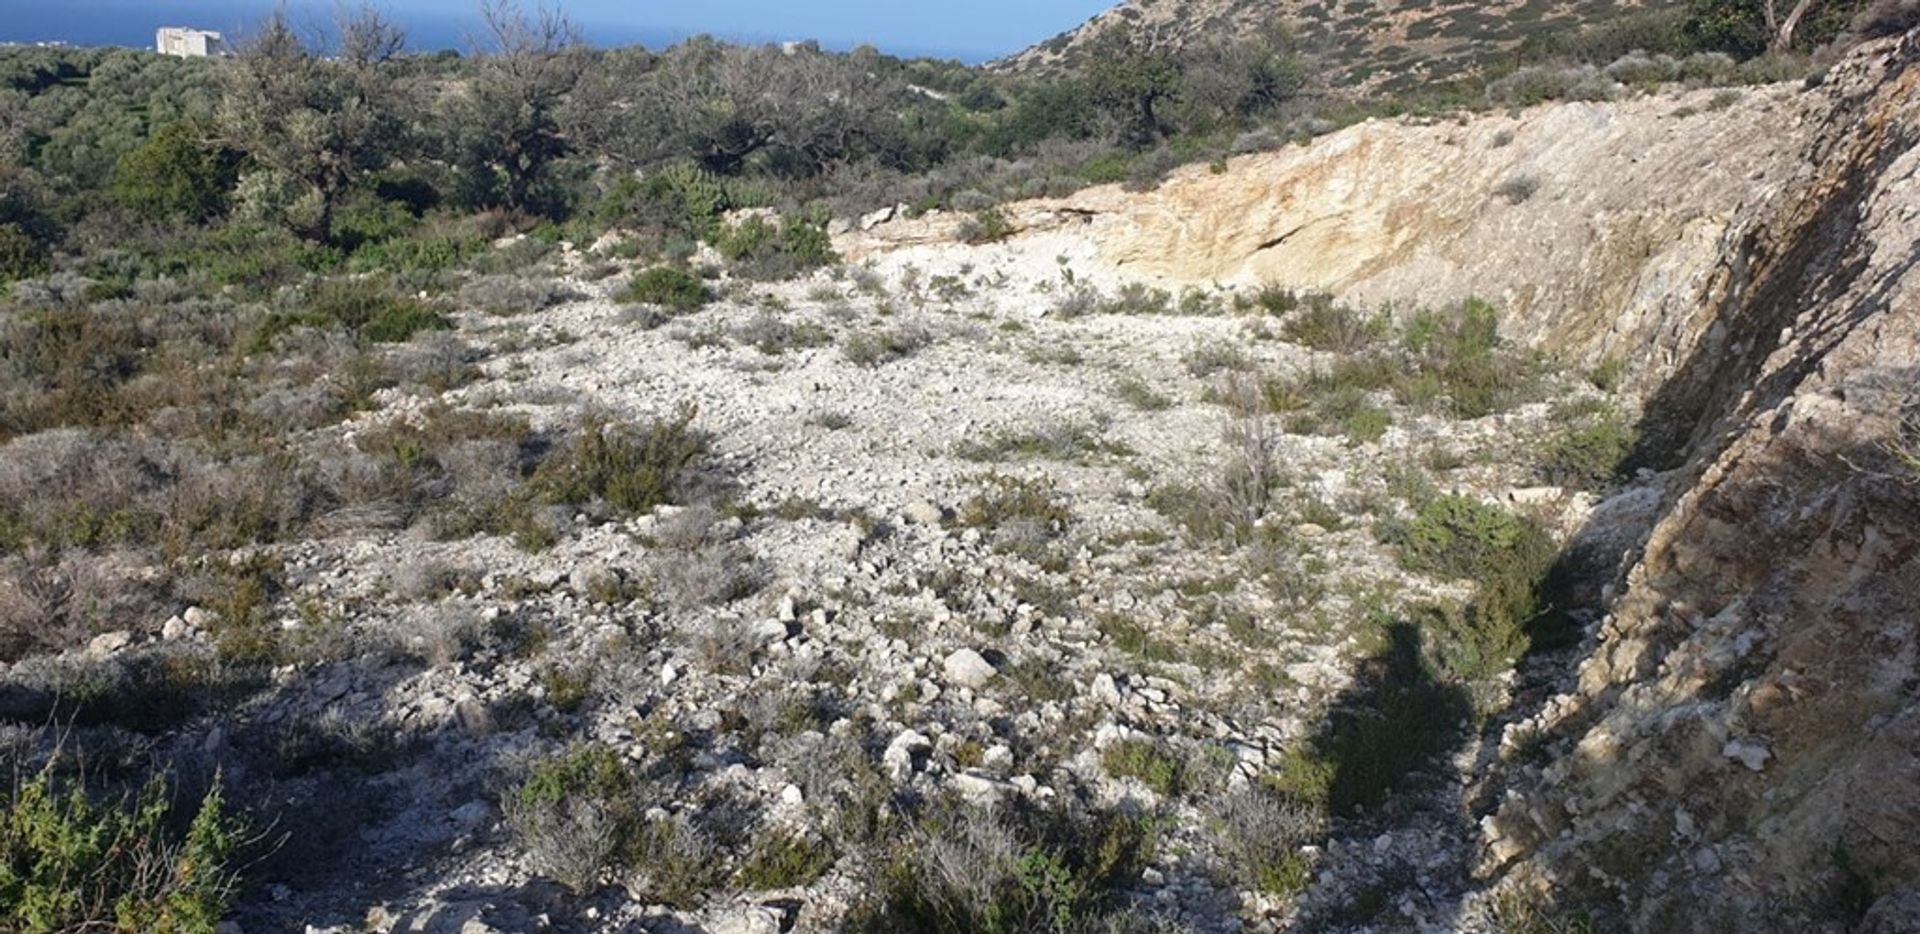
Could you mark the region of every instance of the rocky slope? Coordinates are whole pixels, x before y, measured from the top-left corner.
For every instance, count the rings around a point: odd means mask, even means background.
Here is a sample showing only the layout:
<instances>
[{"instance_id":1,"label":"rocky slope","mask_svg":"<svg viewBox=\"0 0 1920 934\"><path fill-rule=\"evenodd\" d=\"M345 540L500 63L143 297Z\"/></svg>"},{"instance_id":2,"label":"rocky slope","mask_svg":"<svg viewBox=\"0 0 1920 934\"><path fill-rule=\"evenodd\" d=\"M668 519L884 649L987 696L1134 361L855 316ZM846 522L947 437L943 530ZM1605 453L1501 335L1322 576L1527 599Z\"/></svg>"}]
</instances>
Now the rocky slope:
<instances>
[{"instance_id":1,"label":"rocky slope","mask_svg":"<svg viewBox=\"0 0 1920 934\"><path fill-rule=\"evenodd\" d=\"M1400 90L1429 86L1473 73L1528 39L1562 33L1647 4L1642 0L1625 3L1597 3L1580 0L1450 0L1446 3L1399 0L1371 3L1340 3L1335 0L1127 0L1077 28L1001 61L999 67L1014 69L1043 69L1073 64L1100 31L1126 24L1170 48L1186 48L1250 33L1278 22L1294 31L1305 50L1327 65L1330 86Z\"/></svg>"},{"instance_id":2,"label":"rocky slope","mask_svg":"<svg viewBox=\"0 0 1920 934\"><path fill-rule=\"evenodd\" d=\"M1722 96L1559 107L1453 125L1367 124L1303 149L1234 161L1225 173L1189 172L1144 198L1105 189L1030 207L1018 217L1033 228L1082 231L1107 265L1167 283L1284 282L1402 306L1481 294L1517 309L1516 329L1572 361L1629 360L1648 399L1637 463L1665 472L1596 511L1570 552L1617 570L1606 619L1567 690L1506 731L1502 759L1469 800L1487 816L1483 877L1527 890L1532 902L1622 906L1639 929L1799 929L1852 921L1883 895L1881 930L1909 930L1916 853L1920 711L1917 486L1911 455L1920 395L1920 188L1920 42L1913 35L1863 48L1819 88L1773 87L1730 103Z\"/></svg>"},{"instance_id":3,"label":"rocky slope","mask_svg":"<svg viewBox=\"0 0 1920 934\"><path fill-rule=\"evenodd\" d=\"M1750 203L1738 238L1710 272L1710 332L1666 377L1648 413L1684 445L1684 463L1669 480L1670 503L1629 569L1593 652L1579 668L1577 686L1510 731L1508 741L1544 744L1544 765L1525 766L1487 822L1488 867L1561 891L1595 892L1630 906L1635 926L1662 930L1799 929L1852 921L1879 896L1886 896L1868 930L1913 929L1920 807L1920 504L1911 457L1920 376L1920 36L1866 50L1834 73L1823 95L1834 107L1814 122L1777 194Z\"/></svg>"},{"instance_id":4,"label":"rocky slope","mask_svg":"<svg viewBox=\"0 0 1920 934\"><path fill-rule=\"evenodd\" d=\"M244 931L832 930L904 861L930 886L1000 865L1015 888L1032 866L996 820L1032 806L1138 821L1157 835L1103 908L1119 930L1560 929L1586 915L1640 929L1903 929L1918 849L1920 378L1920 36L1866 46L1822 85L1553 106L1450 123L1371 122L1301 148L1186 171L1150 195L1103 189L1008 209L1018 233L994 245L957 242L958 217L868 218L838 240L849 266L790 283L721 282L718 302L677 316L621 304L616 249L567 248L549 270L563 299L514 315L462 313L459 336L487 350L477 379L444 392L385 390L372 411L306 439L317 469L372 486L382 451L443 466L434 483L508 475L524 450L576 432L583 412L638 426L685 411L712 441L695 501L624 516L589 507L546 516L551 546L524 549L506 534L446 535L391 510L344 511L325 537L231 556L291 656L223 709L142 730L81 723L68 740L89 761L203 766L283 816L236 922ZM1409 524L1436 501L1474 517L1527 513L1564 549L1555 594L1579 638L1470 685L1441 685L1404 649L1418 608L1476 599L1475 585L1410 559ZM211 655L221 608L212 604L0 672L8 741L24 743L60 691L185 676ZM1312 814L1265 793L1312 791L1302 752L1339 746L1341 724L1382 714L1384 695L1417 727L1395 738L1419 752L1397 793L1363 800L1364 763L1334 769ZM619 801L646 830L616 855L592 806L531 824L523 781L589 746L612 755ZM1544 463L1568 431L1605 413L1638 417L1641 471L1565 489ZM1474 333L1467 297L1492 299L1507 343L1447 355L1434 346ZM1371 314L1343 318L1268 287L1330 291ZM972 802L959 834L925 814L943 801Z\"/></svg>"}]
</instances>

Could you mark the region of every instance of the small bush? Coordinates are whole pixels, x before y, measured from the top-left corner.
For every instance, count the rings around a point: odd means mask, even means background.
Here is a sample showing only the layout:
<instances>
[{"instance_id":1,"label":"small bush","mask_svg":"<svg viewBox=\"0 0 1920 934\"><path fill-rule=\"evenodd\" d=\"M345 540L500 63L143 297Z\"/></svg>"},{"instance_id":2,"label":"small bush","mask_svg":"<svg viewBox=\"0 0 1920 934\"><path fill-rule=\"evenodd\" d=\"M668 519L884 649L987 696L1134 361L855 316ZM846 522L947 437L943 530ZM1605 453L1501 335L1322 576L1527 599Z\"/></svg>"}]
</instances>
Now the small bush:
<instances>
[{"instance_id":1,"label":"small bush","mask_svg":"<svg viewBox=\"0 0 1920 934\"><path fill-rule=\"evenodd\" d=\"M1156 839L1149 821L1116 813L1020 810L1007 812L945 807L924 818L912 836L885 860L872 896L851 914L845 929L863 934L903 931L956 934L1096 929L1122 910L1120 894L1136 880L1152 854Z\"/></svg>"},{"instance_id":2,"label":"small bush","mask_svg":"<svg viewBox=\"0 0 1920 934\"><path fill-rule=\"evenodd\" d=\"M1215 817L1220 827L1219 840L1229 873L1240 884L1262 892L1285 896L1301 892L1310 880L1310 866L1300 847L1324 837L1326 820L1317 807L1303 801L1282 797L1264 789L1248 788L1222 796L1216 806Z\"/></svg>"},{"instance_id":3,"label":"small bush","mask_svg":"<svg viewBox=\"0 0 1920 934\"><path fill-rule=\"evenodd\" d=\"M1542 186L1539 180L1532 175L1514 175L1500 182L1493 190L1493 195L1513 205L1519 205L1532 199Z\"/></svg>"},{"instance_id":4,"label":"small bush","mask_svg":"<svg viewBox=\"0 0 1920 934\"><path fill-rule=\"evenodd\" d=\"M1047 556L1048 546L1065 533L1072 519L1071 510L1060 502L1052 482L1045 480L1027 480L995 474L986 478L986 488L963 503L957 513L956 522L963 527L978 528L989 532L990 540L997 549L1039 561Z\"/></svg>"},{"instance_id":5,"label":"small bush","mask_svg":"<svg viewBox=\"0 0 1920 934\"><path fill-rule=\"evenodd\" d=\"M998 242L1009 238L1015 231L1011 223L1003 212L997 208L987 208L962 222L958 230L957 237L964 243L971 245L979 245Z\"/></svg>"},{"instance_id":6,"label":"small bush","mask_svg":"<svg viewBox=\"0 0 1920 934\"><path fill-rule=\"evenodd\" d=\"M713 301L714 296L704 282L687 272L675 268L662 266L650 268L636 275L620 296L621 301L653 305L684 313L698 310Z\"/></svg>"},{"instance_id":7,"label":"small bush","mask_svg":"<svg viewBox=\"0 0 1920 934\"><path fill-rule=\"evenodd\" d=\"M0 917L9 929L30 932L94 930L173 932L210 932L223 920L238 883L229 863L243 836L239 825L227 814L218 784L203 798L184 834L173 833L176 815L165 781L156 777L135 798L102 805L80 789L58 790L50 773L45 771L10 790L0 817Z\"/></svg>"},{"instance_id":8,"label":"small bush","mask_svg":"<svg viewBox=\"0 0 1920 934\"><path fill-rule=\"evenodd\" d=\"M759 280L785 279L837 262L840 257L833 251L825 217L788 216L782 219L777 227L761 217L752 217L720 231L714 240L714 246L742 275Z\"/></svg>"},{"instance_id":9,"label":"small bush","mask_svg":"<svg viewBox=\"0 0 1920 934\"><path fill-rule=\"evenodd\" d=\"M553 504L579 505L600 501L620 514L644 514L658 506L681 503L691 495L699 479L698 470L711 448L707 437L692 426L698 409L690 405L682 407L676 415L638 428L611 423L598 414L583 418L565 449L541 464L528 483L540 499Z\"/></svg>"},{"instance_id":10,"label":"small bush","mask_svg":"<svg viewBox=\"0 0 1920 934\"><path fill-rule=\"evenodd\" d=\"M1348 439L1349 444L1353 446L1375 443L1381 440L1391 428L1393 421L1391 413L1382 408L1374 406L1361 406L1348 413L1342 423L1342 430Z\"/></svg>"},{"instance_id":11,"label":"small bush","mask_svg":"<svg viewBox=\"0 0 1920 934\"><path fill-rule=\"evenodd\" d=\"M1390 542L1401 547L1401 564L1411 571L1456 579L1478 577L1495 569L1528 539L1541 533L1527 521L1502 508L1460 495L1443 495L1420 505L1414 519L1391 531Z\"/></svg>"},{"instance_id":12,"label":"small bush","mask_svg":"<svg viewBox=\"0 0 1920 934\"><path fill-rule=\"evenodd\" d=\"M1121 288L1115 295L1100 308L1100 313L1133 316L1166 315L1173 312L1173 296L1168 291L1147 286L1140 283L1129 283Z\"/></svg>"},{"instance_id":13,"label":"small bush","mask_svg":"<svg viewBox=\"0 0 1920 934\"><path fill-rule=\"evenodd\" d=\"M908 357L927 345L932 338L924 331L911 328L895 328L876 332L856 334L846 339L842 346L842 353L848 361L860 366L874 367Z\"/></svg>"},{"instance_id":14,"label":"small bush","mask_svg":"<svg viewBox=\"0 0 1920 934\"><path fill-rule=\"evenodd\" d=\"M1197 378L1203 378L1224 372L1243 372L1253 368L1253 360L1235 344L1222 342L1196 345L1183 356L1182 360L1188 373Z\"/></svg>"},{"instance_id":15,"label":"small bush","mask_svg":"<svg viewBox=\"0 0 1920 934\"><path fill-rule=\"evenodd\" d=\"M49 252L44 245L13 224L0 224L0 286L46 273L49 263Z\"/></svg>"},{"instance_id":16,"label":"small bush","mask_svg":"<svg viewBox=\"0 0 1920 934\"><path fill-rule=\"evenodd\" d=\"M1061 293L1051 309L1051 315L1064 320L1070 320L1098 313L1102 310L1105 301L1098 289L1087 285L1076 285Z\"/></svg>"},{"instance_id":17,"label":"small bush","mask_svg":"<svg viewBox=\"0 0 1920 934\"><path fill-rule=\"evenodd\" d=\"M808 885L820 878L832 867L834 860L833 850L826 844L795 833L783 832L766 837L756 847L737 873L738 884L751 891L759 891Z\"/></svg>"},{"instance_id":18,"label":"small bush","mask_svg":"<svg viewBox=\"0 0 1920 934\"><path fill-rule=\"evenodd\" d=\"M630 843L637 828L637 784L618 753L608 747L596 744L576 746L561 755L538 763L524 783L504 801L506 819L539 870L581 895L596 889Z\"/></svg>"},{"instance_id":19,"label":"small bush","mask_svg":"<svg viewBox=\"0 0 1920 934\"><path fill-rule=\"evenodd\" d=\"M436 311L415 299L398 296L385 283L369 278L327 279L311 290L294 310L276 312L268 316L252 340L252 351L266 351L274 338L297 327L342 328L364 341L375 343L402 343L419 332L452 329L452 324Z\"/></svg>"},{"instance_id":20,"label":"small bush","mask_svg":"<svg viewBox=\"0 0 1920 934\"><path fill-rule=\"evenodd\" d=\"M733 329L732 336L735 340L751 345L762 354L772 356L783 354L793 350L818 347L832 343L832 336L822 327L809 323L789 323L768 311Z\"/></svg>"},{"instance_id":21,"label":"small bush","mask_svg":"<svg viewBox=\"0 0 1920 934\"><path fill-rule=\"evenodd\" d=\"M1566 427L1549 441L1541 469L1541 477L1546 482L1574 489L1591 490L1603 488L1617 479L1637 439L1637 433L1625 418L1614 412L1608 412L1586 424Z\"/></svg>"},{"instance_id":22,"label":"small bush","mask_svg":"<svg viewBox=\"0 0 1920 934\"><path fill-rule=\"evenodd\" d=\"M713 838L684 814L647 822L636 835L630 853L630 862L644 877L647 894L661 902L683 910L697 907L709 891L718 886L724 877L720 849Z\"/></svg>"},{"instance_id":23,"label":"small bush","mask_svg":"<svg viewBox=\"0 0 1920 934\"><path fill-rule=\"evenodd\" d=\"M1180 760L1155 742L1143 739L1119 740L1108 746L1101 756L1102 766L1108 774L1116 778L1137 780L1160 796L1171 796L1180 792L1183 786L1183 772Z\"/></svg>"},{"instance_id":24,"label":"small bush","mask_svg":"<svg viewBox=\"0 0 1920 934\"><path fill-rule=\"evenodd\" d=\"M1027 431L998 433L981 440L963 442L955 448L955 454L963 459L980 462L1002 462L1012 460L1050 460L1083 463L1107 457L1130 455L1132 451L1124 445L1106 440L1102 435L1102 426L1095 423L1073 422L1059 422Z\"/></svg>"},{"instance_id":25,"label":"small bush","mask_svg":"<svg viewBox=\"0 0 1920 934\"><path fill-rule=\"evenodd\" d=\"M1173 401L1138 378L1127 378L1116 385L1114 392L1121 400L1134 408L1144 411L1161 411L1172 407Z\"/></svg>"},{"instance_id":26,"label":"small bush","mask_svg":"<svg viewBox=\"0 0 1920 934\"><path fill-rule=\"evenodd\" d=\"M553 280L515 276L484 276L469 282L461 288L459 296L462 303L494 315L510 316L537 312L577 297L572 290Z\"/></svg>"},{"instance_id":27,"label":"small bush","mask_svg":"<svg viewBox=\"0 0 1920 934\"><path fill-rule=\"evenodd\" d=\"M1324 294L1308 297L1302 307L1288 318L1282 328L1282 335L1288 341L1317 350L1343 354L1354 354L1366 349L1386 336L1388 325L1385 316L1363 312L1337 304Z\"/></svg>"}]
</instances>

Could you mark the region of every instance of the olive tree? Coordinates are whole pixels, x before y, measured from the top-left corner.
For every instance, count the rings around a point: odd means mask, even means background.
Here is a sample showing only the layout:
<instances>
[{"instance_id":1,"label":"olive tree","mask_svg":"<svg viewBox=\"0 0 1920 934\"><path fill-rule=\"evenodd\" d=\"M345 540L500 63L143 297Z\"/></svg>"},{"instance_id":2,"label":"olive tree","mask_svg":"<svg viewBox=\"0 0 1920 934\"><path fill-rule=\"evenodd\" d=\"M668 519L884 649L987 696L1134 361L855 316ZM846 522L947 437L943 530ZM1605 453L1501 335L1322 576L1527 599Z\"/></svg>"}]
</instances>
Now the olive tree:
<instances>
[{"instance_id":1,"label":"olive tree","mask_svg":"<svg viewBox=\"0 0 1920 934\"><path fill-rule=\"evenodd\" d=\"M1310 74L1306 59L1296 51L1291 35L1283 26L1274 26L1238 40L1212 42L1199 48L1189 55L1178 86L1178 95L1187 108L1210 120L1231 120L1253 117L1272 111L1303 92Z\"/></svg>"},{"instance_id":2,"label":"olive tree","mask_svg":"<svg viewBox=\"0 0 1920 934\"><path fill-rule=\"evenodd\" d=\"M540 184L554 164L574 151L576 142L563 127L563 109L587 72L593 57L563 13L541 5L531 15L512 0L487 0L481 10L486 32L456 106L457 156L475 187L475 199L522 212L538 207Z\"/></svg>"},{"instance_id":3,"label":"olive tree","mask_svg":"<svg viewBox=\"0 0 1920 934\"><path fill-rule=\"evenodd\" d=\"M1868 0L1691 0L1687 12L1687 31L1702 45L1744 55L1786 52L1828 41L1844 32L1855 15L1870 5Z\"/></svg>"},{"instance_id":4,"label":"olive tree","mask_svg":"<svg viewBox=\"0 0 1920 934\"><path fill-rule=\"evenodd\" d=\"M404 47L404 34L372 9L363 9L340 22L340 44L334 57L324 58L300 39L281 11L272 15L227 68L218 110L219 141L248 157L256 176L242 184L242 198L253 200L255 209L284 223L313 240L331 239L335 210L358 181L388 165L401 146L406 130L393 60Z\"/></svg>"},{"instance_id":5,"label":"olive tree","mask_svg":"<svg viewBox=\"0 0 1920 934\"><path fill-rule=\"evenodd\" d=\"M1161 104L1173 96L1178 88L1182 71L1179 61L1170 53L1125 23L1100 33L1089 46L1084 74L1088 90L1094 102L1106 110L1117 123L1122 140L1132 145L1149 145L1165 134L1166 126L1158 110Z\"/></svg>"},{"instance_id":6,"label":"olive tree","mask_svg":"<svg viewBox=\"0 0 1920 934\"><path fill-rule=\"evenodd\" d=\"M904 86L880 64L878 53L864 48L846 56L826 52L815 46L730 46L705 38L681 44L653 70L636 112L636 132L657 156L688 155L710 171L733 174L755 155L767 152L801 175L822 172L870 150L896 128L898 103Z\"/></svg>"}]
</instances>

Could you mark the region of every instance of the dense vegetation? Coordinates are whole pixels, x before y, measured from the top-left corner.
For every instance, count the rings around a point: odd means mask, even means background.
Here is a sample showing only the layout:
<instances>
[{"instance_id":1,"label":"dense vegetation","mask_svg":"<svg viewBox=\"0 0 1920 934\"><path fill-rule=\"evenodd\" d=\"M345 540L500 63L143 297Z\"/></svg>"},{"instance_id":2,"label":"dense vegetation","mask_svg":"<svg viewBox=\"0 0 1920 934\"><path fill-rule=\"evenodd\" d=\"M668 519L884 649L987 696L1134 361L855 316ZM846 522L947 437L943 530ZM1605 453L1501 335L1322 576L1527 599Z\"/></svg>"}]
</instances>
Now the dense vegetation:
<instances>
[{"instance_id":1,"label":"dense vegetation","mask_svg":"<svg viewBox=\"0 0 1920 934\"><path fill-rule=\"evenodd\" d=\"M486 6L487 39L472 55L409 53L401 31L372 11L349 16L325 43L303 39L283 17L264 22L232 61L167 59L140 51L11 49L0 55L0 280L46 272L57 254L90 257L111 244L116 279L194 267L214 276L271 282L355 260L359 269L414 270L472 248L471 231L448 232L444 220L489 212L498 226L540 227L586 239L613 226L648 231L665 248L711 235L728 209L809 203L839 214L890 203L978 210L999 200L1124 179L1148 185L1176 164L1277 143L1370 113L1560 96L1610 96L1646 82L1757 80L1805 70L1790 56L1848 34L1896 28L1911 9L1863 0L1816 4L1787 43L1767 31L1762 3L1737 0L1654 5L1529 42L1513 59L1469 81L1390 98L1357 98L1341 90L1284 26L1179 52L1121 27L1108 31L1080 69L1025 77L929 59L899 60L867 47L839 54L813 46L735 46L700 37L664 50L588 48L558 13L526 14L508 3ZM251 254L255 268L207 267L207 251Z\"/></svg>"}]
</instances>

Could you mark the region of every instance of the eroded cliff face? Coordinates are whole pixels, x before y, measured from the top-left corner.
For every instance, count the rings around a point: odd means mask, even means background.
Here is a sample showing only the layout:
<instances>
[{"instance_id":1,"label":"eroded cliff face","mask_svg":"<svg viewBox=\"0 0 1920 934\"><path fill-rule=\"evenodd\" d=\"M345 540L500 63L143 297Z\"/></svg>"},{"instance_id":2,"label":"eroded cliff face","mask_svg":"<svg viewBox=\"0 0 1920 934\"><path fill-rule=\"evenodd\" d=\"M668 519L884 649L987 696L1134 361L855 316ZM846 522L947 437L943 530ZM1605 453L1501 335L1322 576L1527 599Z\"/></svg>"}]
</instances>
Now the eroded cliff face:
<instances>
[{"instance_id":1,"label":"eroded cliff face","mask_svg":"<svg viewBox=\"0 0 1920 934\"><path fill-rule=\"evenodd\" d=\"M1276 283L1295 289L1332 291L1361 304L1432 305L1481 296L1504 307L1510 336L1557 349L1570 363L1589 364L1614 355L1648 375L1673 369L1708 327L1717 262L1738 248L1759 208L1780 195L1830 98L1794 85L1743 91L1705 91L1616 103L1571 103L1453 122L1376 121L1356 126L1308 144L1232 160L1218 173L1203 165L1183 170L1154 192L1130 193L1109 185L1062 199L1022 203L1007 213L1027 231L1071 231L1095 245L1100 262L1115 274L1171 286ZM842 244L852 256L950 236L955 217L885 223Z\"/></svg>"},{"instance_id":2,"label":"eroded cliff face","mask_svg":"<svg viewBox=\"0 0 1920 934\"><path fill-rule=\"evenodd\" d=\"M1821 95L1829 107L1803 145L1780 196L1753 207L1749 230L1713 268L1705 331L1649 401L1649 424L1683 464L1670 479L1674 497L1630 569L1574 688L1508 731L1504 753L1545 763L1513 766L1497 814L1484 820L1489 875L1618 905L1643 929L1772 930L1852 924L1878 900L1877 929L1900 930L1901 891L1920 884L1920 495L1920 479L1898 451L1913 444L1920 366L1920 34L1866 49L1835 71Z\"/></svg>"}]
</instances>

